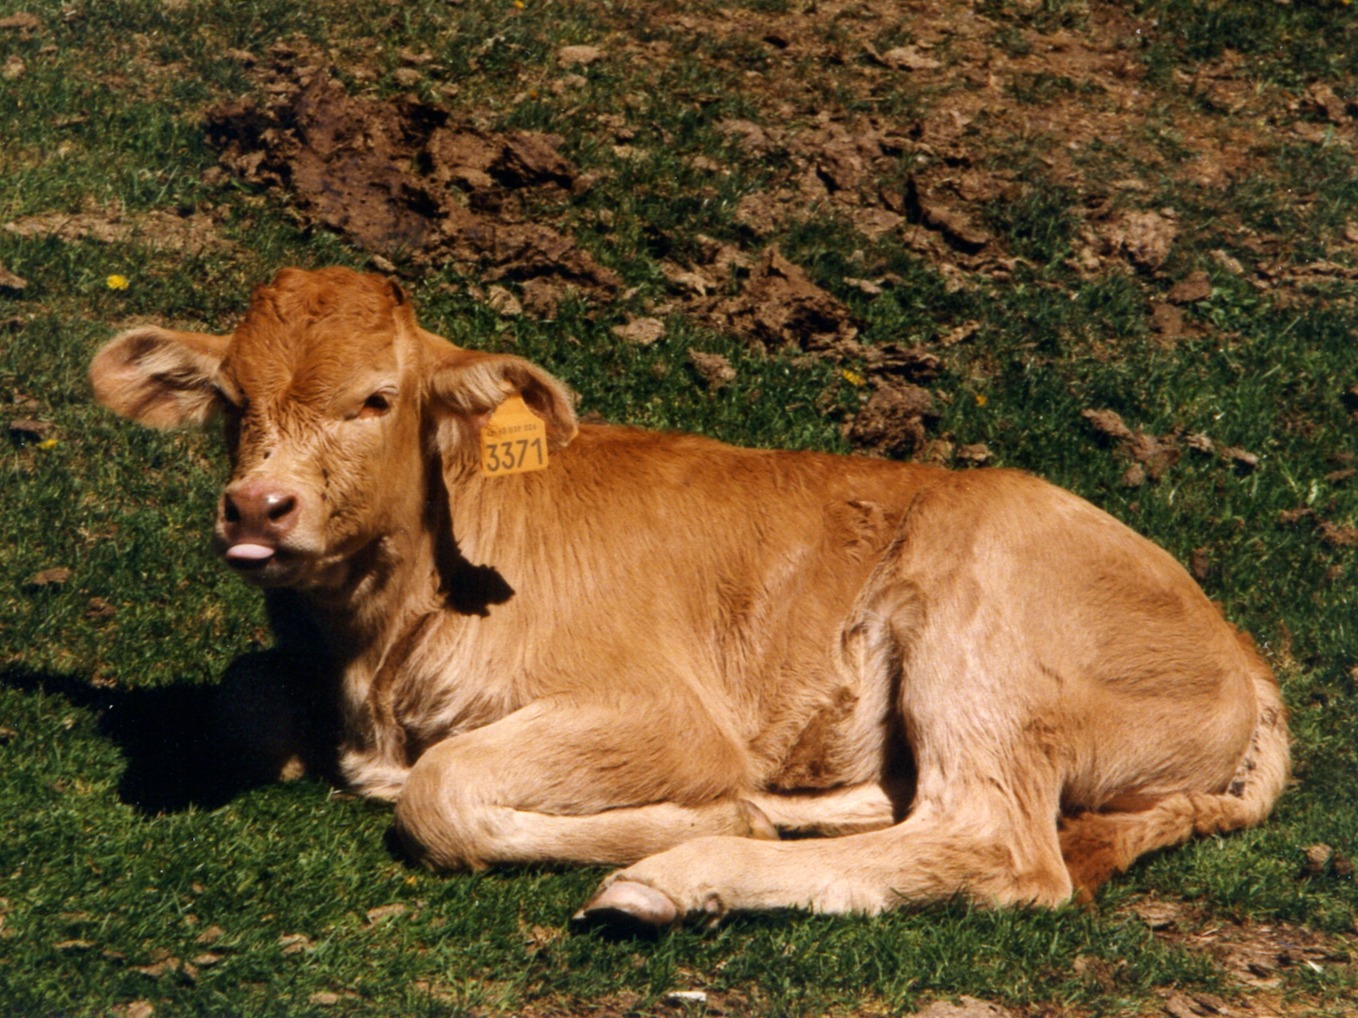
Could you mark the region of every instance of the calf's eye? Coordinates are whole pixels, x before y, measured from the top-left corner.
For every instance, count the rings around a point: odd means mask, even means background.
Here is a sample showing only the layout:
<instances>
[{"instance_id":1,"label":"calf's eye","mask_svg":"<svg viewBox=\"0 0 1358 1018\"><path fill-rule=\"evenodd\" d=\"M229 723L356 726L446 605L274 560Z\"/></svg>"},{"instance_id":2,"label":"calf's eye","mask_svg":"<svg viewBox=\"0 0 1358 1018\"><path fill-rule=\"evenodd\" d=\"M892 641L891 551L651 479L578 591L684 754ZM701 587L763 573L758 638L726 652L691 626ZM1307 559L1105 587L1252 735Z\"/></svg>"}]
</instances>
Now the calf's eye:
<instances>
[{"instance_id":1,"label":"calf's eye","mask_svg":"<svg viewBox=\"0 0 1358 1018\"><path fill-rule=\"evenodd\" d=\"M357 419L369 419L385 415L391 409L392 403L391 396L384 392L375 392L366 398L356 415Z\"/></svg>"}]
</instances>

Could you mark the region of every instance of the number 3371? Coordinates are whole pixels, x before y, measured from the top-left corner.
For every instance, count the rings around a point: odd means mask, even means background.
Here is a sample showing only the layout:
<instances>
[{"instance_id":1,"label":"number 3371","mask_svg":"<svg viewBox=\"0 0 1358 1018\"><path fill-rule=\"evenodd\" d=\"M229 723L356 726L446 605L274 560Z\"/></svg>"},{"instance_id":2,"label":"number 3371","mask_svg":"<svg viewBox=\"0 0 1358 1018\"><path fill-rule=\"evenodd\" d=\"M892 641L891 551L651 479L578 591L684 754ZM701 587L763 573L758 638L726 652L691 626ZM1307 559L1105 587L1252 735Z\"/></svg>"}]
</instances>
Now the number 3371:
<instances>
[{"instance_id":1,"label":"number 3371","mask_svg":"<svg viewBox=\"0 0 1358 1018\"><path fill-rule=\"evenodd\" d=\"M505 474L543 469L546 465L545 447L542 438L530 438L486 443L483 448L483 471L489 475Z\"/></svg>"}]
</instances>

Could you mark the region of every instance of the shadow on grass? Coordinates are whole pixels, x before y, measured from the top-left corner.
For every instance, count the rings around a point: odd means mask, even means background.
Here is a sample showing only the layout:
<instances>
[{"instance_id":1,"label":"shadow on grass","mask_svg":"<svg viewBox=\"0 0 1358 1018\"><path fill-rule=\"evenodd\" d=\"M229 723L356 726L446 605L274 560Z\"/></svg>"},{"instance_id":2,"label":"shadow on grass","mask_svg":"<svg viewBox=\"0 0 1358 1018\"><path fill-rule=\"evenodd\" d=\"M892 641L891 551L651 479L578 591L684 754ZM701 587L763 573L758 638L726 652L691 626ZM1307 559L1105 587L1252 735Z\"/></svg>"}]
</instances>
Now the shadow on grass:
<instances>
[{"instance_id":1,"label":"shadow on grass","mask_svg":"<svg viewBox=\"0 0 1358 1018\"><path fill-rule=\"evenodd\" d=\"M0 670L0 687L64 697L72 706L96 712L99 732L119 747L128 762L118 786L119 799L144 814L177 812L194 806L211 809L225 804L243 792L271 781L265 761L249 758L227 748L218 718L219 689L211 684L181 683L157 688L129 689L97 687L74 675L10 666ZM247 655L229 668L228 674L250 666L255 655Z\"/></svg>"}]
</instances>

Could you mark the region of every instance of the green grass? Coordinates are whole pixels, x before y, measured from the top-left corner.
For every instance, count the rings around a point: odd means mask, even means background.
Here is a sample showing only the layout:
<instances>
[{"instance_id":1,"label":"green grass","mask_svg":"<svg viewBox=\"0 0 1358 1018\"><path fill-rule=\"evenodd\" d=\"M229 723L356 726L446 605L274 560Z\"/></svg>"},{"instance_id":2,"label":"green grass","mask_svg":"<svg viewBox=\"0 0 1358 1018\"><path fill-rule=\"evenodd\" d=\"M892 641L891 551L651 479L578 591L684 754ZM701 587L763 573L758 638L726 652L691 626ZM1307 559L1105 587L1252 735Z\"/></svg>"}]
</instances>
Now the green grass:
<instances>
[{"instance_id":1,"label":"green grass","mask_svg":"<svg viewBox=\"0 0 1358 1018\"><path fill-rule=\"evenodd\" d=\"M1358 179L1348 150L1261 131L1262 170L1212 190L1109 144L1091 148L1091 179L1143 178L1149 207L1178 211L1182 237L1158 274L1124 268L1084 277L1071 267L1089 195L1042 166L1047 139L1011 137L977 164L1028 168L982 216L1002 254L1022 259L1004 279L969 272L964 286L896 235L871 241L853 232L844 209L808 204L761 240L734 219L742 196L786 184L798 167L790 154L747 155L717 125L738 117L793 131L814 126L819 102L848 117L870 110L903 131L948 92L901 79L868 81L846 18L839 66L769 49L755 22L708 39L641 5L384 2L125 3L76 6L32 0L41 30L0 32L0 60L15 54L27 70L0 83L0 221L118 206L132 224L148 211L211 214L224 245L194 254L159 247L152 228L110 242L0 233L0 265L29 280L24 291L0 290L0 987L0 1015L94 1015L146 1000L162 1015L659 1013L666 991L703 988L730 1014L907 1011L934 998L968 994L1010 1005L1091 1014L1147 1012L1169 987L1229 994L1238 990L1206 954L1152 933L1130 908L1148 895L1193 907L1205 931L1237 923L1293 923L1326 936L1352 931L1358 894L1351 876L1301 876L1302 849L1319 841L1357 859L1358 578L1353 548L1325 540L1315 523L1282 524L1279 513L1305 507L1334 526L1358 527L1358 432L1340 396L1357 381L1353 280L1256 287L1255 266L1354 260L1343 230L1358 217ZM1202 549L1210 567L1204 586L1265 648L1293 711L1298 781L1264 828L1158 855L1110 885L1092 910L986 912L955 904L871 919L768 915L642 944L566 934L565 921L601 873L545 870L438 877L408 868L384 844L390 812L309 781L148 811L147 788L167 784L208 692L233 659L268 642L258 598L224 573L205 545L225 461L215 434L145 432L92 406L83 375L92 352L118 327L146 320L225 331L242 312L250 288L284 264L365 266L366 254L299 220L288 200L204 173L217 162L202 129L206 106L255 87L233 48L264 58L273 43L300 35L339 55L342 79L375 98L407 91L393 77L405 50L430 52L435 68L416 89L490 128L550 130L594 186L538 209L625 279L616 299L567 301L554 321L501 317L468 292L477 276L440 264L405 278L427 326L464 345L514 351L548 366L609 420L699 431L742 444L848 451L841 426L864 393L834 363L758 353L708 319L667 308L665 338L643 349L618 340L610 328L670 297L658 263L693 261L708 236L755 253L770 241L852 310L863 343L926 344L944 359L934 436L988 446L994 463L1036 471L1083 494L1186 559ZM1157 31L1134 51L1165 104L1163 130L1195 101L1172 77L1235 50L1260 94L1294 98L1321 75L1342 95L1355 95L1354 16L1342 3L1142 3ZM1158 483L1127 488L1124 463L1079 416L1088 408L1116 409L1130 426L1160 436L1200 433L1260 457L1253 472L1189 449ZM1009 53L1039 53L1043 33L1084 31L1098 4L985 4ZM1149 330L1148 305L1194 268L1210 272L1212 295L1183 308L1188 331L1170 343ZM1352 967L1286 970L1284 989L1329 1014L1343 1014L1355 991ZM799 15L802 4L754 0L693 5L709 22ZM553 92L555 50L587 42L606 51L569 89ZM1016 105L1070 100L1067 79L1035 76L1006 83ZM688 348L726 354L738 377L715 394L688 367ZM885 11L866 36L898 45L914 31ZM785 60L798 87L770 97L757 84ZM883 179L903 181L924 150L902 152ZM20 417L49 423L46 442L7 429ZM35 588L29 578L55 566L71 570L66 582ZM643 159L614 153L619 122ZM1243 262L1244 276L1222 268L1216 249ZM876 297L845 280L883 279ZM730 173L695 170L699 155Z\"/></svg>"}]
</instances>

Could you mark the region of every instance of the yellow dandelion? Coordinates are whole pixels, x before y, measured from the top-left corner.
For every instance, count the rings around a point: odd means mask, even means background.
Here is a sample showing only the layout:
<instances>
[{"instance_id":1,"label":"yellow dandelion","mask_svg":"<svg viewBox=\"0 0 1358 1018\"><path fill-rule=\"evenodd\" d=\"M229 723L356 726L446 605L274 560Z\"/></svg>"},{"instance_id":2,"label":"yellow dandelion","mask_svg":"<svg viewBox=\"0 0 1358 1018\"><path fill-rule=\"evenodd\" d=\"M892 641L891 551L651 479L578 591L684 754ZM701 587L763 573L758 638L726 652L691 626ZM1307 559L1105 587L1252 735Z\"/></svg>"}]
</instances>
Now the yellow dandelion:
<instances>
[{"instance_id":1,"label":"yellow dandelion","mask_svg":"<svg viewBox=\"0 0 1358 1018\"><path fill-rule=\"evenodd\" d=\"M525 8L524 0L513 0L513 7L521 10Z\"/></svg>"},{"instance_id":2,"label":"yellow dandelion","mask_svg":"<svg viewBox=\"0 0 1358 1018\"><path fill-rule=\"evenodd\" d=\"M864 376L857 372L849 369L843 369L841 372L841 377L855 387L862 387L866 382Z\"/></svg>"},{"instance_id":3,"label":"yellow dandelion","mask_svg":"<svg viewBox=\"0 0 1358 1018\"><path fill-rule=\"evenodd\" d=\"M106 287L112 290L126 290L129 286L129 282L128 278L120 274L111 274L106 279Z\"/></svg>"},{"instance_id":4,"label":"yellow dandelion","mask_svg":"<svg viewBox=\"0 0 1358 1018\"><path fill-rule=\"evenodd\" d=\"M48 450L55 448L58 444L58 439L54 438L49 438L37 443L37 449Z\"/></svg>"},{"instance_id":5,"label":"yellow dandelion","mask_svg":"<svg viewBox=\"0 0 1358 1018\"><path fill-rule=\"evenodd\" d=\"M988 398L985 394L977 393L974 398L977 406L982 407L986 406L988 402Z\"/></svg>"}]
</instances>

